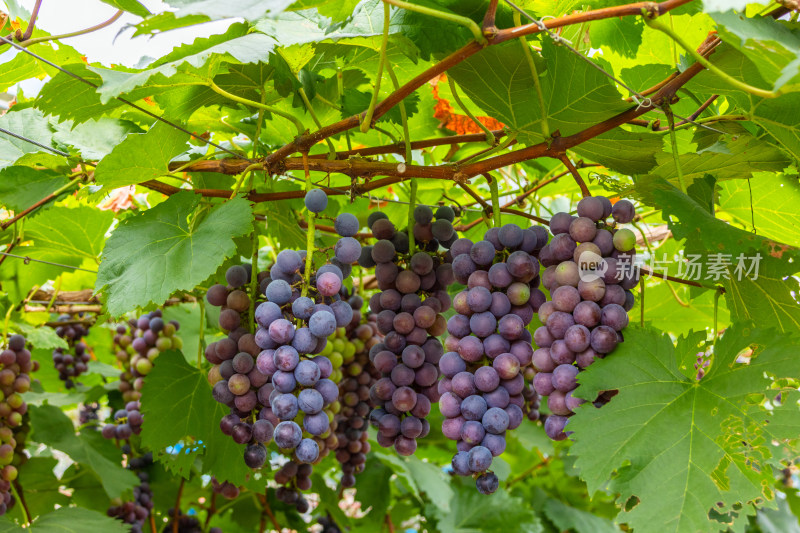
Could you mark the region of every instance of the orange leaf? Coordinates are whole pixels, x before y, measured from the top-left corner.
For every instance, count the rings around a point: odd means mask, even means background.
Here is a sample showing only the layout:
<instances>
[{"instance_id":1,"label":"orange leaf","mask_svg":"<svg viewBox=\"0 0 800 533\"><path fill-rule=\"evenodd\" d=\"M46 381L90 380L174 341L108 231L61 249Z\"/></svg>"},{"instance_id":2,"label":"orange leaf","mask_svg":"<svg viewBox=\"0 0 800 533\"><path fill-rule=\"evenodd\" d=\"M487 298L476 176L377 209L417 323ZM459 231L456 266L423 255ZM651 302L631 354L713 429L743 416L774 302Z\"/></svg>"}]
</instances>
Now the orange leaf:
<instances>
[{"instance_id":1,"label":"orange leaf","mask_svg":"<svg viewBox=\"0 0 800 533\"><path fill-rule=\"evenodd\" d=\"M446 75L440 75L431 89L436 102L433 117L440 121L440 128L446 129L454 132L458 134L481 133L482 131L478 125L473 122L468 116L456 113L449 101L439 96L439 91L438 82L447 80ZM491 130L497 130L505 128L504 124L491 117L479 116L476 119Z\"/></svg>"}]
</instances>

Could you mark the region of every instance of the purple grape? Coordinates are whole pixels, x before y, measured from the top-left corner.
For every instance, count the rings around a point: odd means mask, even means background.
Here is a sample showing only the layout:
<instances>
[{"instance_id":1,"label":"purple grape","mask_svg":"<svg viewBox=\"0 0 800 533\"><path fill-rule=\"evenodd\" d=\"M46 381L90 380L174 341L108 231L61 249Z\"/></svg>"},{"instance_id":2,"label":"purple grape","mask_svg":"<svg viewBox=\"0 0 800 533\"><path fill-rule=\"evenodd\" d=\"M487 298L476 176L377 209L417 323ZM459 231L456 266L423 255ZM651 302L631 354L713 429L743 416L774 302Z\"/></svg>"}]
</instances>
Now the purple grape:
<instances>
[{"instance_id":1,"label":"purple grape","mask_svg":"<svg viewBox=\"0 0 800 533\"><path fill-rule=\"evenodd\" d=\"M277 446L282 449L295 449L302 439L302 430L294 421L285 421L278 424L275 428L273 437Z\"/></svg>"},{"instance_id":2,"label":"purple grape","mask_svg":"<svg viewBox=\"0 0 800 533\"><path fill-rule=\"evenodd\" d=\"M602 354L607 354L614 350L618 342L617 332L612 328L605 325L601 325L592 330L591 335L591 348L596 352Z\"/></svg>"},{"instance_id":3,"label":"purple grape","mask_svg":"<svg viewBox=\"0 0 800 533\"><path fill-rule=\"evenodd\" d=\"M491 466L492 458L492 453L485 447L481 446L477 446L468 451L468 463L470 471L477 473L486 471Z\"/></svg>"},{"instance_id":4,"label":"purple grape","mask_svg":"<svg viewBox=\"0 0 800 533\"><path fill-rule=\"evenodd\" d=\"M461 413L465 420L480 420L488 408L485 399L477 395L470 395L463 400L460 407Z\"/></svg>"},{"instance_id":5,"label":"purple grape","mask_svg":"<svg viewBox=\"0 0 800 533\"><path fill-rule=\"evenodd\" d=\"M612 212L612 216L615 221L622 224L626 224L633 221L635 214L635 209L633 204L629 201L624 199L618 201L613 205Z\"/></svg>"},{"instance_id":6,"label":"purple grape","mask_svg":"<svg viewBox=\"0 0 800 533\"><path fill-rule=\"evenodd\" d=\"M564 340L566 347L573 352L581 352L588 348L590 344L590 336L591 334L588 328L580 324L576 324L567 329L564 336Z\"/></svg>"},{"instance_id":7,"label":"purple grape","mask_svg":"<svg viewBox=\"0 0 800 533\"><path fill-rule=\"evenodd\" d=\"M556 367L552 374L553 387L557 390L565 393L574 389L577 385L576 377L579 371L577 367L570 364L563 364Z\"/></svg>"},{"instance_id":8,"label":"purple grape","mask_svg":"<svg viewBox=\"0 0 800 533\"><path fill-rule=\"evenodd\" d=\"M567 213L561 212L552 216L549 223L550 230L553 235L563 234L569 232L569 226L571 222L574 217L573 217Z\"/></svg>"},{"instance_id":9,"label":"purple grape","mask_svg":"<svg viewBox=\"0 0 800 533\"><path fill-rule=\"evenodd\" d=\"M586 197L579 201L577 208L578 217L586 217L596 222L604 218L604 204L600 198L601 197Z\"/></svg>"},{"instance_id":10,"label":"purple grape","mask_svg":"<svg viewBox=\"0 0 800 533\"><path fill-rule=\"evenodd\" d=\"M313 415L305 415L303 419L303 428L312 435L317 436L324 434L328 430L330 426L328 418L325 412L321 412Z\"/></svg>"},{"instance_id":11,"label":"purple grape","mask_svg":"<svg viewBox=\"0 0 800 533\"><path fill-rule=\"evenodd\" d=\"M302 463L309 464L315 462L319 457L319 446L313 439L307 438L303 438L295 450L295 455L298 461Z\"/></svg>"},{"instance_id":12,"label":"purple grape","mask_svg":"<svg viewBox=\"0 0 800 533\"><path fill-rule=\"evenodd\" d=\"M481 443L484 438L486 431L480 421L469 420L462 426L461 439L468 444L477 445Z\"/></svg>"},{"instance_id":13,"label":"purple grape","mask_svg":"<svg viewBox=\"0 0 800 533\"><path fill-rule=\"evenodd\" d=\"M536 392L541 396L549 396L555 389L552 384L552 373L540 372L534 376L533 385Z\"/></svg>"},{"instance_id":14,"label":"purple grape","mask_svg":"<svg viewBox=\"0 0 800 533\"><path fill-rule=\"evenodd\" d=\"M628 315L624 308L620 305L611 303L602 308L601 317L601 322L604 326L608 326L617 331L621 331L628 325L629 319Z\"/></svg>"},{"instance_id":15,"label":"purple grape","mask_svg":"<svg viewBox=\"0 0 800 533\"><path fill-rule=\"evenodd\" d=\"M545 422L545 433L552 439L558 441L566 439L567 435L565 434L564 429L568 421L568 417L557 415L550 415Z\"/></svg>"}]
</instances>

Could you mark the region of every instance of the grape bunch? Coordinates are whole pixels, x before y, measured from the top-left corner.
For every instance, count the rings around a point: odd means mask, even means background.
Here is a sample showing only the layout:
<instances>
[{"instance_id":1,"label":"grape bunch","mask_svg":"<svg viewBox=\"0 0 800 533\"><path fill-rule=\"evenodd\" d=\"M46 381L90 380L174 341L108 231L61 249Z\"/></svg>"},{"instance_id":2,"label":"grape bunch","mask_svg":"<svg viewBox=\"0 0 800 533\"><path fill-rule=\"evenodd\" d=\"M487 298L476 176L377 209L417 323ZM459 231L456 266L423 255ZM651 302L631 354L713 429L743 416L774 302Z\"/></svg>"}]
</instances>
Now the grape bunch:
<instances>
[{"instance_id":1,"label":"grape bunch","mask_svg":"<svg viewBox=\"0 0 800 533\"><path fill-rule=\"evenodd\" d=\"M474 243L464 238L457 240L451 247L455 280L467 287L452 298L456 313L448 321L445 346L448 351L440 358L439 367L444 377L439 384L442 395L438 406L445 417L442 426L443 435L457 442L457 452L452 461L453 472L461 476L477 475L476 486L482 494L494 493L498 485L497 477L489 470L493 458L501 454L506 448L505 433L520 426L524 416L525 368L530 364L533 353L530 334L526 328L545 299L544 293L539 290L539 266L536 254L546 243L547 233L543 227L522 228L514 223L488 229L483 239Z\"/></svg>"},{"instance_id":2,"label":"grape bunch","mask_svg":"<svg viewBox=\"0 0 800 533\"><path fill-rule=\"evenodd\" d=\"M211 479L212 485L212 489L215 494L219 494L228 500L232 500L237 498L240 493L240 489L235 485L227 481L220 483L216 478L212 477Z\"/></svg>"},{"instance_id":3,"label":"grape bunch","mask_svg":"<svg viewBox=\"0 0 800 533\"><path fill-rule=\"evenodd\" d=\"M31 386L30 372L38 370L38 362L32 361L30 351L26 349L26 339L21 335L13 335L8 338L8 347L0 352L0 391L4 399L0 403L0 515L4 514L13 503L11 488L11 483L17 478L18 472L15 464L20 464L24 456L24 441L29 429L27 422L27 405L22 396Z\"/></svg>"},{"instance_id":4,"label":"grape bunch","mask_svg":"<svg viewBox=\"0 0 800 533\"><path fill-rule=\"evenodd\" d=\"M344 377L339 384L339 395L341 410L335 419L337 443L336 458L341 465L343 474L340 485L344 488L349 488L355 486L355 474L362 472L366 461L366 455L370 450L367 432L372 404L370 400L370 388L381 376L369 359L369 350L382 341L376 325L376 315L370 314L364 323L351 324L347 329L342 339L351 349L346 352L342 368ZM354 304L361 304L360 298ZM336 344L336 340L329 344Z\"/></svg>"},{"instance_id":5,"label":"grape bunch","mask_svg":"<svg viewBox=\"0 0 800 533\"><path fill-rule=\"evenodd\" d=\"M60 347L55 349L52 354L52 358L55 368L58 372L60 380L64 381L66 389L72 389L75 385L73 379L87 371L87 364L91 358L86 344L81 339L88 335L88 329L81 324L65 324L57 326L55 331L58 336L66 340L68 346L66 350ZM58 317L57 322L71 322L71 316L66 314Z\"/></svg>"},{"instance_id":6,"label":"grape bunch","mask_svg":"<svg viewBox=\"0 0 800 533\"><path fill-rule=\"evenodd\" d=\"M101 431L103 437L107 439L128 440L131 436L140 434L143 421L143 416L140 410L140 402L137 400L127 402L124 408L116 411L113 415L113 422L104 425Z\"/></svg>"},{"instance_id":7,"label":"grape bunch","mask_svg":"<svg viewBox=\"0 0 800 533\"><path fill-rule=\"evenodd\" d=\"M324 410L338 399L338 386L329 379L334 370L329 358L319 354L327 344L327 337L352 321L353 309L339 297L344 275L340 268L332 264L322 266L310 279L309 293L314 297L302 296L298 288L304 268L303 255L291 250L283 250L278 254L276 262L267 274L258 275L266 300L256 307L254 319L258 327L254 334L237 332L228 328L241 328L240 314L231 307L231 297L237 290L249 298L242 288L248 277L241 267L231 267L225 276L232 289L218 284L208 289L207 300L213 305L226 305L220 316L220 325L231 332L228 337L208 346L206 356L213 366L209 374L215 399L231 408L231 413L221 420L221 429L238 443L248 443L244 461L252 468L262 468L268 456L264 445L274 438L280 449L293 454L300 463L317 462L330 435L330 421L333 416ZM254 413L257 419L253 424L248 419Z\"/></svg>"},{"instance_id":8,"label":"grape bunch","mask_svg":"<svg viewBox=\"0 0 800 533\"><path fill-rule=\"evenodd\" d=\"M96 402L91 403L85 403L81 404L78 412L79 422L80 425L84 425L94 421L99 421L99 417L98 412L101 406Z\"/></svg>"},{"instance_id":9,"label":"grape bunch","mask_svg":"<svg viewBox=\"0 0 800 533\"><path fill-rule=\"evenodd\" d=\"M108 508L107 513L109 517L116 518L131 526L130 533L143 533L146 522L154 506L152 493L149 482L149 475L142 470L153 464L152 454L149 453L143 457L130 459L127 469L135 471L140 483L133 491L134 499L130 501L112 501L112 506ZM126 451L130 454L130 448Z\"/></svg>"},{"instance_id":10,"label":"grape bunch","mask_svg":"<svg viewBox=\"0 0 800 533\"><path fill-rule=\"evenodd\" d=\"M562 212L555 214L549 223L553 238L540 252L539 259L546 268L542 274L542 283L550 292L551 300L539 307L538 316L542 324L533 335L538 348L532 357L536 372L533 381L536 392L546 399L551 414L544 423L546 434L554 440L563 440L568 436L564 429L570 417L583 400L573 396L577 374L599 358L611 353L622 339L621 331L628 325L628 311L633 307L634 297L630 290L638 283L638 272L633 266L636 238L631 230L616 225L632 222L635 214L634 205L625 199L613 204L606 197L585 197L577 204L577 217ZM597 399L600 404L608 400L606 395ZM606 221L610 215L614 222Z\"/></svg>"},{"instance_id":11,"label":"grape bunch","mask_svg":"<svg viewBox=\"0 0 800 533\"><path fill-rule=\"evenodd\" d=\"M274 479L281 486L276 489L276 498L280 501L289 505L294 505L296 509L299 513L306 513L310 508L310 504L300 491L306 491L311 488L312 482L310 477L313 471L313 467L309 464L301 464L295 461L291 460L285 463L276 473Z\"/></svg>"},{"instance_id":12,"label":"grape bunch","mask_svg":"<svg viewBox=\"0 0 800 533\"><path fill-rule=\"evenodd\" d=\"M370 398L375 407L369 418L378 429L377 441L383 447L393 446L398 453L405 456L413 454L417 446L416 439L425 437L431 431L427 418L432 404L440 400L437 385L439 374L437 365L443 353L442 343L436 338L446 332L447 322L442 313L452 305L446 288L454 281L452 265L447 261L447 253L439 251L440 246L450 247L457 237L452 226L452 209L443 207L438 209L435 216L428 206L418 206L413 213L415 223L412 231L419 250L411 254L407 233L397 231L391 221L381 212L372 213L367 221L377 242L358 261L364 267L375 266L375 274L380 292L371 297L369 305L376 318L377 330L385 338L370 349L369 358L382 377L371 387Z\"/></svg>"},{"instance_id":13,"label":"grape bunch","mask_svg":"<svg viewBox=\"0 0 800 533\"><path fill-rule=\"evenodd\" d=\"M175 334L180 328L180 324L174 320L167 322L162 319L162 310L156 310L134 319L130 319L127 326L121 324L117 326L113 341L117 359L123 368L119 383L119 389L123 396L123 401L130 402L140 399L145 376L152 370L155 359L163 352L172 349L180 350L183 345L182 340Z\"/></svg>"}]
</instances>

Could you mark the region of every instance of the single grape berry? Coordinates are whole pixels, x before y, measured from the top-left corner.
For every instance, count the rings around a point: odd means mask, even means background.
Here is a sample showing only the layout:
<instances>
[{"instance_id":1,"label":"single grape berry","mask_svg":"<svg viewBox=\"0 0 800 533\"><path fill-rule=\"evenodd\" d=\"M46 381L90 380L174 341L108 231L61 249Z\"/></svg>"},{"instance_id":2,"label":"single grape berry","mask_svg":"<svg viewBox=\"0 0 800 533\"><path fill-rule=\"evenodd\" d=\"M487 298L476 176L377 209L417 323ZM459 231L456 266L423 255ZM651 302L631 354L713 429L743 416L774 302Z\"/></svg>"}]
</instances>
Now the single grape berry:
<instances>
[{"instance_id":1,"label":"single grape berry","mask_svg":"<svg viewBox=\"0 0 800 533\"><path fill-rule=\"evenodd\" d=\"M328 199L326 193L320 189L311 189L306 194L304 200L306 208L310 211L316 213L322 212L327 207Z\"/></svg>"}]
</instances>

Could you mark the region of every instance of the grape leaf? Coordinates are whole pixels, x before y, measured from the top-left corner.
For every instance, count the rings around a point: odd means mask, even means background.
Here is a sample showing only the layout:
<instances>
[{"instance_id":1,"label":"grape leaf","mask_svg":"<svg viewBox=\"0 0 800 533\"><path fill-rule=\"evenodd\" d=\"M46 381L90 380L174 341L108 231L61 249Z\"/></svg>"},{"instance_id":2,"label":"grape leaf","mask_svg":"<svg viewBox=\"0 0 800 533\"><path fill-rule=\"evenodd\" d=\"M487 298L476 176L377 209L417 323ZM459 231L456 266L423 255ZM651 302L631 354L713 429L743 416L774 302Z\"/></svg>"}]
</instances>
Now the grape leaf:
<instances>
[{"instance_id":1,"label":"grape leaf","mask_svg":"<svg viewBox=\"0 0 800 533\"><path fill-rule=\"evenodd\" d=\"M102 513L77 507L62 507L38 518L28 530L34 533L127 533L131 527L119 520L109 517Z\"/></svg>"},{"instance_id":2,"label":"grape leaf","mask_svg":"<svg viewBox=\"0 0 800 533\"><path fill-rule=\"evenodd\" d=\"M113 6L119 9L124 10L141 17L147 17L151 14L149 10L137 0L101 0L102 2Z\"/></svg>"},{"instance_id":3,"label":"grape leaf","mask_svg":"<svg viewBox=\"0 0 800 533\"><path fill-rule=\"evenodd\" d=\"M297 0L291 5L291 9L296 10L300 10L312 8L316 8L319 13L334 20L343 19L352 14L359 0Z\"/></svg>"},{"instance_id":4,"label":"grape leaf","mask_svg":"<svg viewBox=\"0 0 800 533\"><path fill-rule=\"evenodd\" d=\"M40 111L30 108L26 108L18 111L12 111L0 116L0 127L13 133L23 136L46 146L52 146L52 133L47 120ZM10 136L4 133L0 133L0 169L11 165L25 154L45 151L33 144Z\"/></svg>"},{"instance_id":5,"label":"grape leaf","mask_svg":"<svg viewBox=\"0 0 800 533\"><path fill-rule=\"evenodd\" d=\"M77 462L84 464L96 473L107 495L112 498L120 497L139 484L139 478L132 472L123 468L120 464L109 459L109 455L113 457L119 453L110 441L105 440L94 432L99 439L92 439L90 435L76 435L71 421L58 407L48 405L32 406L29 410L34 433L31 439L64 452Z\"/></svg>"},{"instance_id":6,"label":"grape leaf","mask_svg":"<svg viewBox=\"0 0 800 533\"><path fill-rule=\"evenodd\" d=\"M62 122L54 124L55 131L53 138L57 143L75 148L85 160L99 160L111 153L114 148L121 143L127 134L134 132L138 133L142 130L132 122L109 118L102 118L97 120L90 120L82 124L74 124L70 121Z\"/></svg>"},{"instance_id":7,"label":"grape leaf","mask_svg":"<svg viewBox=\"0 0 800 533\"><path fill-rule=\"evenodd\" d=\"M705 254L705 259L709 260L709 254L724 254L728 264L721 262L726 273L716 280L726 289L725 297L733 320L752 320L764 327L776 327L783 331L792 331L800 326L800 309L795 296L800 285L795 277L790 276L797 272L800 253L798 249L736 228L718 219L693 200L679 191L671 184L661 179L639 178L636 190L644 196L650 204L661 207L667 215L671 215L669 225L677 239L687 238L686 253Z\"/></svg>"},{"instance_id":8,"label":"grape leaf","mask_svg":"<svg viewBox=\"0 0 800 533\"><path fill-rule=\"evenodd\" d=\"M140 215L126 219L115 230L106 242L97 278L96 290L106 293L106 304L110 314L117 316L134 308L165 301L174 291L192 289L211 275L224 260L236 251L232 239L252 231L252 218L250 206L246 200L234 199L214 207L205 218L195 218L190 225L188 219L200 203L201 197L187 191L182 191Z\"/></svg>"},{"instance_id":9,"label":"grape leaf","mask_svg":"<svg viewBox=\"0 0 800 533\"><path fill-rule=\"evenodd\" d=\"M752 110L753 120L768 132L774 138L793 156L796 161L800 161L800 94L792 93L775 99L764 99L756 103Z\"/></svg>"},{"instance_id":10,"label":"grape leaf","mask_svg":"<svg viewBox=\"0 0 800 533\"><path fill-rule=\"evenodd\" d=\"M564 531L571 530L577 533L613 533L621 531L614 524L603 518L582 510L572 507L552 498L547 498L544 503L543 507L543 511L547 518L554 523L560 531Z\"/></svg>"},{"instance_id":11,"label":"grape leaf","mask_svg":"<svg viewBox=\"0 0 800 533\"><path fill-rule=\"evenodd\" d=\"M614 129L580 144L571 150L589 160L599 163L608 168L628 175L647 172L656 165L656 155L662 152L662 138L657 134L640 131L630 132L620 129Z\"/></svg>"},{"instance_id":12,"label":"grape leaf","mask_svg":"<svg viewBox=\"0 0 800 533\"><path fill-rule=\"evenodd\" d=\"M519 42L515 41L487 48L448 71L468 95L487 115L500 121L519 133L520 142L533 143L541 140L541 110L534 86L532 74ZM629 107L621 98L617 90L604 75L584 62L562 47L558 47L544 40L542 52L546 64L547 74L539 73L551 133L558 129L563 137L575 133L587 126L601 121Z\"/></svg>"},{"instance_id":13,"label":"grape leaf","mask_svg":"<svg viewBox=\"0 0 800 533\"><path fill-rule=\"evenodd\" d=\"M625 331L625 342L609 357L593 365L579 377L578 396L593 400L601 390L618 390L619 394L599 410L589 403L579 409L568 425L575 443L570 450L591 493L613 478L608 487L620 494L617 501L622 506L635 496L631 509L621 511L617 518L638 531L678 531L715 532L721 527L720 523L709 520L708 513L713 508L722 512L755 499L772 498L771 487L773 476L771 456L765 441L796 439L800 429L797 405L788 406L795 411L793 425L770 425L770 413L763 404L774 379L796 376L800 370L800 361L794 356L792 348L800 339L740 323L727 329L716 344L714 360L705 377L699 381L687 377L678 368L679 359L696 357L694 343L679 341L677 350L668 336L653 330L630 328ZM753 348L749 361L737 363L741 350Z\"/></svg>"},{"instance_id":14,"label":"grape leaf","mask_svg":"<svg viewBox=\"0 0 800 533\"><path fill-rule=\"evenodd\" d=\"M791 29L782 22L767 16L749 18L729 10L722 13L713 13L712 16L717 23L717 30L721 39L740 51L752 60L762 77L778 89L789 83L796 83L800 77L800 33Z\"/></svg>"},{"instance_id":15,"label":"grape leaf","mask_svg":"<svg viewBox=\"0 0 800 533\"><path fill-rule=\"evenodd\" d=\"M145 133L130 133L112 150L110 154L102 159L96 168L95 175L97 183L103 185L107 191L115 188L138 183L157 178L169 172L168 163L173 157L186 150L188 135L162 122L158 122Z\"/></svg>"},{"instance_id":16,"label":"grape leaf","mask_svg":"<svg viewBox=\"0 0 800 533\"><path fill-rule=\"evenodd\" d=\"M47 75L46 71L42 68L36 59L31 56L24 53L19 53L10 60L0 65L3 71L3 76L0 82L0 91L6 91L16 83L36 77L38 78Z\"/></svg>"},{"instance_id":17,"label":"grape leaf","mask_svg":"<svg viewBox=\"0 0 800 533\"><path fill-rule=\"evenodd\" d=\"M747 135L742 135L725 144L726 151L680 154L679 158L684 180L687 186L691 185L693 180L702 178L706 173L712 174L718 182L729 179L748 178L754 172L762 171L769 172L778 172L784 169L789 163L784 153L773 145L761 139ZM661 152L656 157L658 165L651 170L651 174L667 179L674 184L678 183L677 173L674 159L671 153Z\"/></svg>"},{"instance_id":18,"label":"grape leaf","mask_svg":"<svg viewBox=\"0 0 800 533\"><path fill-rule=\"evenodd\" d=\"M169 4L178 9L175 16L180 17L188 15L204 15L214 19L221 19L235 17L240 17L250 21L254 21L269 16L275 16L279 14L292 4L294 0L272 0L268 3L261 0L229 0L225 2L220 2L216 0L168 0Z\"/></svg>"},{"instance_id":19,"label":"grape leaf","mask_svg":"<svg viewBox=\"0 0 800 533\"><path fill-rule=\"evenodd\" d=\"M67 179L60 173L45 169L39 170L26 166L9 166L0 171L0 203L15 211L22 211L68 183Z\"/></svg>"},{"instance_id":20,"label":"grape leaf","mask_svg":"<svg viewBox=\"0 0 800 533\"><path fill-rule=\"evenodd\" d=\"M217 473L218 477L238 484L243 482L248 470L242 458L243 447L234 443L231 438L223 434L219 428L219 420L229 412L226 408L213 400L211 389L203 372L188 365L181 352L169 351L159 356L144 385L142 397L142 412L145 418L142 433L142 444L153 450L163 450L187 439L197 443L197 450L184 455L203 456L204 472Z\"/></svg>"},{"instance_id":21,"label":"grape leaf","mask_svg":"<svg viewBox=\"0 0 800 533\"><path fill-rule=\"evenodd\" d=\"M74 119L75 123L84 122L105 112L109 112L123 105L119 100L112 100L102 103L98 94L94 88L78 80L63 72L59 72L47 83L43 86L35 102L36 107L48 115L59 116L62 120ZM68 64L63 68L99 86L102 81L99 75L89 70L85 64ZM69 101L69 105L63 104Z\"/></svg>"},{"instance_id":22,"label":"grape leaf","mask_svg":"<svg viewBox=\"0 0 800 533\"><path fill-rule=\"evenodd\" d=\"M800 243L800 213L796 210L800 202L800 185L796 176L768 173L757 173L747 182L740 180L725 181L720 184L719 202L721 210L747 229L751 229L754 220L757 233L773 240Z\"/></svg>"},{"instance_id":23,"label":"grape leaf","mask_svg":"<svg viewBox=\"0 0 800 533\"><path fill-rule=\"evenodd\" d=\"M483 533L504 533L511 531L522 533L540 533L543 529L541 523L531 508L520 499L512 496L502 488L488 498L475 491L474 482L471 480L452 484L454 491L449 510L433 507L433 514L438 520L439 531L450 533L473 533L479 531Z\"/></svg>"},{"instance_id":24,"label":"grape leaf","mask_svg":"<svg viewBox=\"0 0 800 533\"><path fill-rule=\"evenodd\" d=\"M643 23L638 17L620 17L594 21L590 24L589 31L592 47L600 49L603 45L625 57L635 58L642 41Z\"/></svg>"},{"instance_id":25,"label":"grape leaf","mask_svg":"<svg viewBox=\"0 0 800 533\"><path fill-rule=\"evenodd\" d=\"M395 473L406 481L412 492L419 497L423 493L445 513L450 507L450 501L453 495L452 491L445 481L443 472L437 467L430 463L424 462L414 456L404 457L398 457L394 455L379 454L379 458L385 463L391 464Z\"/></svg>"},{"instance_id":26,"label":"grape leaf","mask_svg":"<svg viewBox=\"0 0 800 533\"><path fill-rule=\"evenodd\" d=\"M645 292L645 321L676 335L686 334L693 329L704 326L711 326L714 322L714 295L712 291L706 291L699 295L693 296L689 286L662 281L654 286L648 283ZM719 324L729 324L730 315L724 300L720 300L717 319ZM631 311L631 320L639 320L640 314L638 303ZM667 284L670 284L682 303L678 302Z\"/></svg>"},{"instance_id":27,"label":"grape leaf","mask_svg":"<svg viewBox=\"0 0 800 533\"><path fill-rule=\"evenodd\" d=\"M103 104L107 103L111 98L130 91L147 83L150 78L159 75L170 77L181 71L193 74L191 79L181 80L185 83L204 84L203 78L214 74L219 65L218 61L202 72L196 71L209 63L213 55L228 62L253 63L267 60L270 52L276 44L274 39L260 33L247 33L248 29L244 24L234 24L225 34L196 39L193 43L180 46L150 67L139 71L125 72L121 70L96 67L88 67L91 71L99 75L104 82L97 90ZM177 80L173 80L171 85L175 85Z\"/></svg>"}]
</instances>

